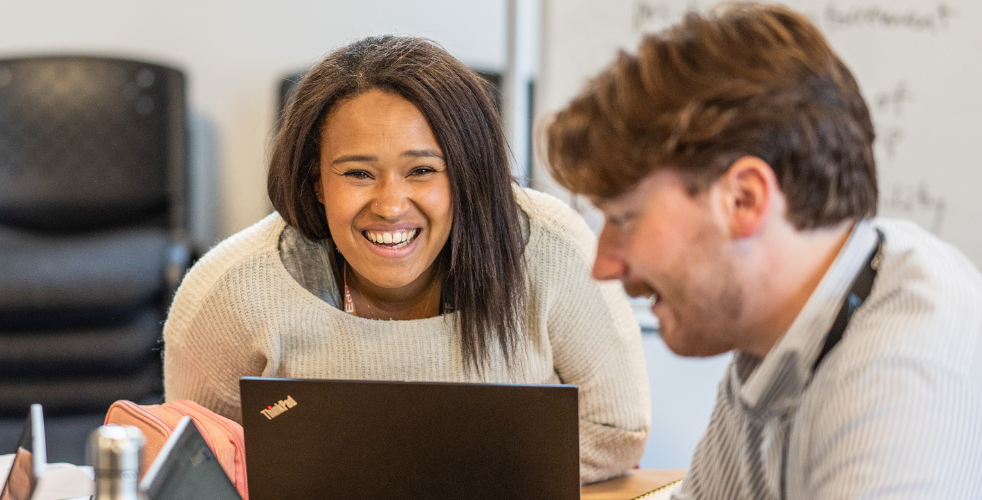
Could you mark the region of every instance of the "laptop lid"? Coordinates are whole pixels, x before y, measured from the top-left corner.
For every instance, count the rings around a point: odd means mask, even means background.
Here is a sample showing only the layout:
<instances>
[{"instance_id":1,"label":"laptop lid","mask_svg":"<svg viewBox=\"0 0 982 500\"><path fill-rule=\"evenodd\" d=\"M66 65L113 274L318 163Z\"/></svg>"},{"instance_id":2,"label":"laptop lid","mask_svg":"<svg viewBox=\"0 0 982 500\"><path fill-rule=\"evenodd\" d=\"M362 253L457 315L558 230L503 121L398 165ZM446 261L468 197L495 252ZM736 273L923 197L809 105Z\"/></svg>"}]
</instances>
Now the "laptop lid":
<instances>
[{"instance_id":1,"label":"laptop lid","mask_svg":"<svg viewBox=\"0 0 982 500\"><path fill-rule=\"evenodd\" d=\"M14 458L0 494L0 500L31 500L36 490L38 481L45 471L46 467L46 448L42 407L38 404L32 404L29 415L22 429L14 454Z\"/></svg>"},{"instance_id":2,"label":"laptop lid","mask_svg":"<svg viewBox=\"0 0 982 500\"><path fill-rule=\"evenodd\" d=\"M240 496L196 426L188 416L184 416L174 429L140 482L139 487L149 500L183 500L197 498L212 500L241 500Z\"/></svg>"},{"instance_id":3,"label":"laptop lid","mask_svg":"<svg viewBox=\"0 0 982 500\"><path fill-rule=\"evenodd\" d=\"M250 500L293 498L467 498L478 499L531 498L542 499L579 499L578 395L576 386L278 379L246 377L240 383Z\"/></svg>"}]
</instances>

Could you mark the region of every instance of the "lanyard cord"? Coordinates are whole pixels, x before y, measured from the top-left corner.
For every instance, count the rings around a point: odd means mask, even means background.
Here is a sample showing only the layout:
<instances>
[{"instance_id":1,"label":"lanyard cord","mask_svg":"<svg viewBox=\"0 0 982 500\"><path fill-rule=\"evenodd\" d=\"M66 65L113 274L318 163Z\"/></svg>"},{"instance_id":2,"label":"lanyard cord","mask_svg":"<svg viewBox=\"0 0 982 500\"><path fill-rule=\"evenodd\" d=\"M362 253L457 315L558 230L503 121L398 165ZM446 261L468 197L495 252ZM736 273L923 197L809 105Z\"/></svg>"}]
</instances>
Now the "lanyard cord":
<instances>
[{"instance_id":1,"label":"lanyard cord","mask_svg":"<svg viewBox=\"0 0 982 500\"><path fill-rule=\"evenodd\" d=\"M812 367L813 374L825 357L840 340L853 314L868 298L880 264L882 259L882 252L884 237L881 231L877 228L877 243L875 251L870 255L861 271L852 284L849 291L840 308L833 324L826 336L823 348Z\"/></svg>"}]
</instances>

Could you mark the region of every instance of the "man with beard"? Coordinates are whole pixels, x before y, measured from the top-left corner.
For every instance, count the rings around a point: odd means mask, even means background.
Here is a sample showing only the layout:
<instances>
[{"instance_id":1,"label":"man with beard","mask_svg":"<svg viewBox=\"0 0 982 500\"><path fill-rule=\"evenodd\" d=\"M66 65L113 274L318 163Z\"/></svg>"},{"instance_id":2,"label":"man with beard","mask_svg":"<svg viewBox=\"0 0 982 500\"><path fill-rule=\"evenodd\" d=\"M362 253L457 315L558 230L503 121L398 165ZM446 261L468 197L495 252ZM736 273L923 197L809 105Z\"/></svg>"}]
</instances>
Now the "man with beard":
<instances>
[{"instance_id":1,"label":"man with beard","mask_svg":"<svg viewBox=\"0 0 982 500\"><path fill-rule=\"evenodd\" d=\"M680 24L644 39L636 55L623 54L554 119L547 129L549 165L556 179L571 191L587 195L606 217L593 270L596 279L620 279L630 294L650 296L664 342L677 354L707 357L733 350L734 358L721 381L715 410L676 499L980 498L982 483L982 276L961 253L909 222L874 218L878 197L870 114L852 75L811 22L785 7L730 3L705 16L689 13Z\"/></svg>"}]
</instances>

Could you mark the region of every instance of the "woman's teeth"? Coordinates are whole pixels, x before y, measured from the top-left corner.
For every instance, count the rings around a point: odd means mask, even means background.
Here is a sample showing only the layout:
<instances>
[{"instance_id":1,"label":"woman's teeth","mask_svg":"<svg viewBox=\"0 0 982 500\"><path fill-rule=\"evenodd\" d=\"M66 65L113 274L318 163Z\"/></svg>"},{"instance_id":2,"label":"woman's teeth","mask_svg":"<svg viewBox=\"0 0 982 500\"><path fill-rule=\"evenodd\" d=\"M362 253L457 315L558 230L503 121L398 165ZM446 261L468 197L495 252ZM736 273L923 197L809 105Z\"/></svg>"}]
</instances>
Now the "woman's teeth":
<instances>
[{"instance_id":1,"label":"woman's teeth","mask_svg":"<svg viewBox=\"0 0 982 500\"><path fill-rule=\"evenodd\" d=\"M375 244L394 249L403 247L412 242L419 233L419 229L403 230L391 232L377 232L365 231L364 236Z\"/></svg>"}]
</instances>

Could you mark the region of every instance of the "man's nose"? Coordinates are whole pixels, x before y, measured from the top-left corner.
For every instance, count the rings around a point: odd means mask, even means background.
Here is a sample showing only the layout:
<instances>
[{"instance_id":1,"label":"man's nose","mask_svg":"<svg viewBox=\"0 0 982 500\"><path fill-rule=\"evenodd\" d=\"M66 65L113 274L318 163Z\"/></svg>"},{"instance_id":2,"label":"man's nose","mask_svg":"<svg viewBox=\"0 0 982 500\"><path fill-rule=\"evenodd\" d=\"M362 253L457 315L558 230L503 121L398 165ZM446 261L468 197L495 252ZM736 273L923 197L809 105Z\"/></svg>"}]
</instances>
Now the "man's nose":
<instances>
[{"instance_id":1,"label":"man's nose","mask_svg":"<svg viewBox=\"0 0 982 500\"><path fill-rule=\"evenodd\" d=\"M598 246L594 264L592 270L592 276L598 280L624 279L628 274L629 269L627 263L619 257L619 243L617 239L605 225L598 239Z\"/></svg>"}]
</instances>

